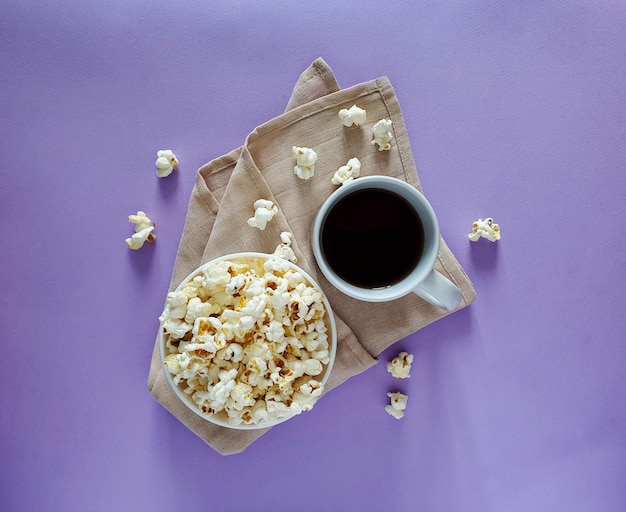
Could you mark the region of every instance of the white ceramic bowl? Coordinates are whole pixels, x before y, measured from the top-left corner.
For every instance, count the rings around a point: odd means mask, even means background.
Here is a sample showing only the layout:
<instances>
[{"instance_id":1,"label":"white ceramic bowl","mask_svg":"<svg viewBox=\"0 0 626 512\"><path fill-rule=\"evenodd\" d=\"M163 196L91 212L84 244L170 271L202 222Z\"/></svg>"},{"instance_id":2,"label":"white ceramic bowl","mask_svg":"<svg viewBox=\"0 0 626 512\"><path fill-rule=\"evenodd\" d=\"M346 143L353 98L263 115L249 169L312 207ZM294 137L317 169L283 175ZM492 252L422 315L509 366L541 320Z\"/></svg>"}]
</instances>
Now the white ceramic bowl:
<instances>
[{"instance_id":1,"label":"white ceramic bowl","mask_svg":"<svg viewBox=\"0 0 626 512\"><path fill-rule=\"evenodd\" d=\"M329 362L325 365L321 374L314 377L318 381L325 384L330 374L336 354L337 340L336 326L333 313L329 303L318 284L313 280L309 274L295 264L274 255L254 252L242 252L227 255L214 259L200 266L185 278L175 290L178 291L193 278L203 272L204 269L221 261L245 262L255 258L266 260L271 259L277 259L302 275L311 286L322 292L324 306L326 310L325 321L327 329L329 348ZM190 395L184 392L184 381L176 385L173 374L164 365L164 369L167 379L178 398L192 411L204 419L215 424L228 428L249 430L269 427L285 421L294 416L283 417L256 424L242 424L236 425L229 423L226 411L221 411L211 415L207 415L195 404ZM161 358L163 365L167 354L166 344L167 336L161 324L158 335Z\"/></svg>"}]
</instances>

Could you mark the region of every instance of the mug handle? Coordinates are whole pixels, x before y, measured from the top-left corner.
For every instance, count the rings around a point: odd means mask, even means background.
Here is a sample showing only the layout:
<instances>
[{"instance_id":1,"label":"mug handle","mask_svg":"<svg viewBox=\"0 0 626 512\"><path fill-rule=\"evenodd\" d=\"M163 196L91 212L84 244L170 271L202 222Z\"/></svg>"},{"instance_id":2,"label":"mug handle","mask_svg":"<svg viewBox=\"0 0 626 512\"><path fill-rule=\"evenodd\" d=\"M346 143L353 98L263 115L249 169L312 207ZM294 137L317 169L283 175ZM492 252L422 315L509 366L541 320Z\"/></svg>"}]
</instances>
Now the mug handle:
<instances>
[{"instance_id":1,"label":"mug handle","mask_svg":"<svg viewBox=\"0 0 626 512\"><path fill-rule=\"evenodd\" d=\"M437 271L433 269L428 276L411 291L433 305L449 311L453 311L458 307L462 299L462 294L461 290L445 277Z\"/></svg>"}]
</instances>

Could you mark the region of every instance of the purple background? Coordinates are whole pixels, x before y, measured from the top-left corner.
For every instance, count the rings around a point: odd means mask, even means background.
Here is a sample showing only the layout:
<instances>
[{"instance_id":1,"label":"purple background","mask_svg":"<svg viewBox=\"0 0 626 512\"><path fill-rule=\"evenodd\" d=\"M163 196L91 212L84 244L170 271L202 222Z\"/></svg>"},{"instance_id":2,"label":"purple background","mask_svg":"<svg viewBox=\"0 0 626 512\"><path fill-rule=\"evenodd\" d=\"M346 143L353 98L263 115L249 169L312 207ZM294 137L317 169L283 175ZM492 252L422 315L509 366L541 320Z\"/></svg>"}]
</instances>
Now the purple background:
<instances>
[{"instance_id":1,"label":"purple background","mask_svg":"<svg viewBox=\"0 0 626 512\"><path fill-rule=\"evenodd\" d=\"M501 511L624 511L626 504L625 194L626 190L626 4L623 0L529 1L286 1L121 1L4 1L0 9L0 262L2 370L0 377L0 508L4 511L218 510ZM223 458L182 425L150 396L146 383L154 339L197 167L239 145L255 126L283 112L298 75L319 55L329 63L343 87L387 74L400 100L424 190L440 217L442 233L475 285L479 297L473 305L416 333L385 352L376 366L328 394L312 411L273 429L241 454ZM157 242L136 253L123 242L133 229L126 216L142 208L157 224ZM501 225L503 237L497 244L468 242L472 221L490 215ZM403 348L416 355L410 380L397 381L386 372L384 363ZM180 171L164 181L155 177L156 150L172 148L180 160ZM385 413L386 392L397 389L410 395L405 418L398 422Z\"/></svg>"}]
</instances>

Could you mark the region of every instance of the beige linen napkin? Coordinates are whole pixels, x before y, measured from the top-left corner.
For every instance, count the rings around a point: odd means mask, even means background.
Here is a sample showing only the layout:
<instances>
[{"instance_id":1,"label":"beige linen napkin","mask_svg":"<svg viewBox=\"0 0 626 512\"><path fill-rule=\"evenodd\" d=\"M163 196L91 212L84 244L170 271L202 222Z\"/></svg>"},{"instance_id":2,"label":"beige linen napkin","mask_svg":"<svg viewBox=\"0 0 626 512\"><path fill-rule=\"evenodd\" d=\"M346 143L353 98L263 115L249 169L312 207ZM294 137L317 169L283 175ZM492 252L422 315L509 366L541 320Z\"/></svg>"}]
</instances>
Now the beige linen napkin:
<instances>
[{"instance_id":1,"label":"beige linen napkin","mask_svg":"<svg viewBox=\"0 0 626 512\"><path fill-rule=\"evenodd\" d=\"M317 59L299 78L284 114L256 128L247 138L242 147L204 165L198 172L170 284L171 291L196 267L216 257L239 251L255 251L272 253L280 241L280 232L287 231L294 235L292 245L300 266L317 280L328 298L335 313L338 329L337 356L325 392L375 364L377 355L397 341L448 314L413 294L388 303L365 303L344 295L327 282L315 264L311 243L311 232L314 216L323 202L336 188L330 181L337 169L353 157L361 159L361 176L381 174L403 179L421 190L408 138L399 105L389 79L382 78L340 90L332 71L322 59ZM149 389L155 398L189 428L220 453L230 454L242 451L267 430L238 430L221 427L204 420L186 408L170 388L155 344L148 382ZM436 268L458 286L463 294L462 308L472 302L476 295L469 279L442 239ZM314 148L318 155L314 178L302 181L293 172L295 161L291 150L294 145ZM247 226L247 219L254 214L253 203L260 198L272 200L280 209L264 231ZM392 120L394 137L390 151L379 151L371 144L373 124L384 117ZM344 127L338 117L338 111L355 104L367 111L367 121L363 127Z\"/></svg>"}]
</instances>

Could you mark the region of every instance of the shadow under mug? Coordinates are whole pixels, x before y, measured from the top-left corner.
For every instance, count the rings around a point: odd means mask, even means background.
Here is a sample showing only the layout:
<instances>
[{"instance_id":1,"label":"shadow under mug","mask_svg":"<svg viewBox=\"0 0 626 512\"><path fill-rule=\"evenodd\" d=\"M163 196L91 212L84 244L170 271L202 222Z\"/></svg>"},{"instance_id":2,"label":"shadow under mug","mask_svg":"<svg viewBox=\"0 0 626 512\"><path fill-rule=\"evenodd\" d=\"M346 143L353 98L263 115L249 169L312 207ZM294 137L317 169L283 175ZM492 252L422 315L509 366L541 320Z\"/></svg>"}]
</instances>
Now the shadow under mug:
<instances>
[{"instance_id":1,"label":"shadow under mug","mask_svg":"<svg viewBox=\"0 0 626 512\"><path fill-rule=\"evenodd\" d=\"M458 307L462 299L461 290L448 279L434 269L439 249L440 237L439 225L433 208L422 194L413 186L401 180L386 176L367 176L358 178L341 186L326 199L316 216L313 227L312 244L315 257L319 267L326 279L336 288L347 295L363 301L374 302L383 302L393 300L414 293L430 303L451 312ZM410 237L423 237L423 244L419 244L421 252L416 253L414 261L407 270L399 279L386 284L371 286L363 286L360 282L350 281L340 275L331 263L333 257L328 257L332 251L333 240L328 240L328 230L334 229L340 238L335 238L334 243L340 245L353 237L362 238L359 242L366 246L372 233L368 233L370 214L365 215L362 224L358 216L364 211L343 211L344 217L346 213L352 213L351 232L346 232L346 237L342 236L341 227L335 230L336 226L329 224L329 215L332 223L336 225L338 215L331 215L338 206L348 204L343 200L360 191L376 193L380 192L403 203L408 215L417 215L421 228L418 233L403 233L403 239L398 239L397 232L393 230L396 250L400 250ZM367 264L376 267L383 265L394 265L394 247L389 247L386 252ZM403 220L388 216L385 221L387 226L393 228L395 222ZM384 216L390 212L378 211L376 215ZM377 225L376 230L382 229ZM353 260L359 256L352 256ZM376 272L375 268L369 270Z\"/></svg>"}]
</instances>

